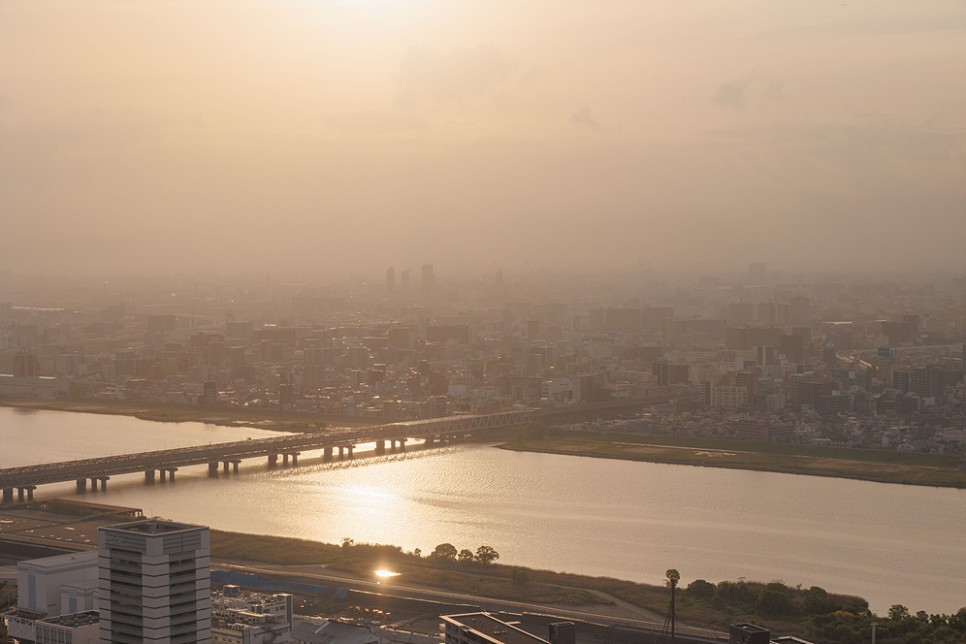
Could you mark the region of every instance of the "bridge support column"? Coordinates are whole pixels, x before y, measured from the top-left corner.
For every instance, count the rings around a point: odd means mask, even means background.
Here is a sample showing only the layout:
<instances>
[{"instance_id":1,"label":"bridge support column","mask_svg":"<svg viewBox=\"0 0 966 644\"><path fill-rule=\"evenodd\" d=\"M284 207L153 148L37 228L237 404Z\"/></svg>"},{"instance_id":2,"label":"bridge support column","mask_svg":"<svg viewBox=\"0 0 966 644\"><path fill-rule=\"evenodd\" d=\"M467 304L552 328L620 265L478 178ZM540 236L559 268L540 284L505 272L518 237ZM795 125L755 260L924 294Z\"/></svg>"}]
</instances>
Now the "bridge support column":
<instances>
[{"instance_id":1,"label":"bridge support column","mask_svg":"<svg viewBox=\"0 0 966 644\"><path fill-rule=\"evenodd\" d=\"M13 502L13 488L2 488L2 503L7 504Z\"/></svg>"},{"instance_id":2,"label":"bridge support column","mask_svg":"<svg viewBox=\"0 0 966 644\"><path fill-rule=\"evenodd\" d=\"M296 452L291 455L292 459L292 466L295 467L298 465L298 456L301 454L298 452Z\"/></svg>"},{"instance_id":3,"label":"bridge support column","mask_svg":"<svg viewBox=\"0 0 966 644\"><path fill-rule=\"evenodd\" d=\"M78 494L82 494L86 492L86 478L76 479L76 491Z\"/></svg>"},{"instance_id":4,"label":"bridge support column","mask_svg":"<svg viewBox=\"0 0 966 644\"><path fill-rule=\"evenodd\" d=\"M229 470L230 461L226 460L222 462L223 468L223 472L227 474Z\"/></svg>"},{"instance_id":5,"label":"bridge support column","mask_svg":"<svg viewBox=\"0 0 966 644\"><path fill-rule=\"evenodd\" d=\"M330 446L328 446L323 448L323 456L325 460L331 460L333 453L333 448Z\"/></svg>"},{"instance_id":6,"label":"bridge support column","mask_svg":"<svg viewBox=\"0 0 966 644\"><path fill-rule=\"evenodd\" d=\"M429 446L433 445L435 441L435 437L432 435L428 435L425 439L424 444L425 446Z\"/></svg>"},{"instance_id":7,"label":"bridge support column","mask_svg":"<svg viewBox=\"0 0 966 644\"><path fill-rule=\"evenodd\" d=\"M33 493L37 486L35 486L31 485L26 487L27 497L27 501L32 503L33 499Z\"/></svg>"},{"instance_id":8,"label":"bridge support column","mask_svg":"<svg viewBox=\"0 0 966 644\"><path fill-rule=\"evenodd\" d=\"M177 467L173 467L171 468L167 468L170 480L173 483L175 480L175 473L178 469Z\"/></svg>"},{"instance_id":9,"label":"bridge support column","mask_svg":"<svg viewBox=\"0 0 966 644\"><path fill-rule=\"evenodd\" d=\"M405 451L407 439L403 438L398 441L399 442L400 450Z\"/></svg>"},{"instance_id":10,"label":"bridge support column","mask_svg":"<svg viewBox=\"0 0 966 644\"><path fill-rule=\"evenodd\" d=\"M209 477L217 477L218 469L218 461L208 462L208 473Z\"/></svg>"},{"instance_id":11,"label":"bridge support column","mask_svg":"<svg viewBox=\"0 0 966 644\"><path fill-rule=\"evenodd\" d=\"M155 481L155 470L152 468L145 470L144 475L146 484L153 484Z\"/></svg>"},{"instance_id":12,"label":"bridge support column","mask_svg":"<svg viewBox=\"0 0 966 644\"><path fill-rule=\"evenodd\" d=\"M159 478L161 482L165 482L167 477L167 470L163 469L158 470L159 474Z\"/></svg>"},{"instance_id":13,"label":"bridge support column","mask_svg":"<svg viewBox=\"0 0 966 644\"><path fill-rule=\"evenodd\" d=\"M348 456L350 459L353 458L353 452L356 446L354 445L349 445L351 446L347 446Z\"/></svg>"},{"instance_id":14,"label":"bridge support column","mask_svg":"<svg viewBox=\"0 0 966 644\"><path fill-rule=\"evenodd\" d=\"M285 453L287 454L283 454L283 466L288 466L289 460L289 454Z\"/></svg>"},{"instance_id":15,"label":"bridge support column","mask_svg":"<svg viewBox=\"0 0 966 644\"><path fill-rule=\"evenodd\" d=\"M100 481L101 487L100 486L101 491L106 491L107 489L107 481L108 481L110 477L104 476L106 477L99 477L98 480Z\"/></svg>"},{"instance_id":16,"label":"bridge support column","mask_svg":"<svg viewBox=\"0 0 966 644\"><path fill-rule=\"evenodd\" d=\"M231 462L233 466L233 471L236 475L239 471L239 465L241 461L239 460L233 460Z\"/></svg>"},{"instance_id":17,"label":"bridge support column","mask_svg":"<svg viewBox=\"0 0 966 644\"><path fill-rule=\"evenodd\" d=\"M98 491L98 486L97 484L98 480L95 476L89 479L91 484L91 489L94 493Z\"/></svg>"},{"instance_id":18,"label":"bridge support column","mask_svg":"<svg viewBox=\"0 0 966 644\"><path fill-rule=\"evenodd\" d=\"M273 468L277 467L278 455L276 454L268 454L268 467Z\"/></svg>"},{"instance_id":19,"label":"bridge support column","mask_svg":"<svg viewBox=\"0 0 966 644\"><path fill-rule=\"evenodd\" d=\"M344 454L344 446L340 446L342 445L338 446L338 454L340 459L343 458Z\"/></svg>"},{"instance_id":20,"label":"bridge support column","mask_svg":"<svg viewBox=\"0 0 966 644\"><path fill-rule=\"evenodd\" d=\"M385 453L386 444L385 440L380 439L376 441L376 453L381 454ZM392 441L394 447L395 442L396 441Z\"/></svg>"}]
</instances>

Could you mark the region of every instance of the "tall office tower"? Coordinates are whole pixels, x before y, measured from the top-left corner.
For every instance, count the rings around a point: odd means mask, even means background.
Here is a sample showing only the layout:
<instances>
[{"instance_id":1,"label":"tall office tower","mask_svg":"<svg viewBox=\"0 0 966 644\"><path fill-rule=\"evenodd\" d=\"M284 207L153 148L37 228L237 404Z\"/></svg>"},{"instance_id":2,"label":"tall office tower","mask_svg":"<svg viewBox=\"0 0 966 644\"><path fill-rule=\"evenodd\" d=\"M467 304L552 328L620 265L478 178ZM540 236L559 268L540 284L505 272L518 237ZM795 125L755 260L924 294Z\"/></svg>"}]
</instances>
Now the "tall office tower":
<instances>
[{"instance_id":1,"label":"tall office tower","mask_svg":"<svg viewBox=\"0 0 966 644\"><path fill-rule=\"evenodd\" d=\"M422 267L422 289L428 291L434 290L436 281L433 264L424 264Z\"/></svg>"},{"instance_id":2,"label":"tall office tower","mask_svg":"<svg viewBox=\"0 0 966 644\"><path fill-rule=\"evenodd\" d=\"M809 298L800 296L791 298L789 302L789 320L791 324L807 324L811 321L810 302Z\"/></svg>"},{"instance_id":3,"label":"tall office tower","mask_svg":"<svg viewBox=\"0 0 966 644\"><path fill-rule=\"evenodd\" d=\"M163 644L211 643L210 555L209 532L207 527L175 523L157 519L149 519L99 529L99 583L100 641L104 643L133 644L141 642Z\"/></svg>"}]
</instances>

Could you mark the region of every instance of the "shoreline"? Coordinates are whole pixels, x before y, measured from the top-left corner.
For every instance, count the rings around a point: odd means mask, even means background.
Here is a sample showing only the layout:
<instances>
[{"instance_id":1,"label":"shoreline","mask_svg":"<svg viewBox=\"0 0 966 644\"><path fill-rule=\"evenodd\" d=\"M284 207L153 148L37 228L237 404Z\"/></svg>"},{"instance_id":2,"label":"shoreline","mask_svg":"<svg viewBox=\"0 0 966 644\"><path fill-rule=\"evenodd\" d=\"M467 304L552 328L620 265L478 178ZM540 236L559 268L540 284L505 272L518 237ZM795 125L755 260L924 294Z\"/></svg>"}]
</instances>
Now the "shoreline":
<instances>
[{"instance_id":1,"label":"shoreline","mask_svg":"<svg viewBox=\"0 0 966 644\"><path fill-rule=\"evenodd\" d=\"M739 440L679 438L663 436L609 436L579 434L572 436L549 436L544 438L516 440L497 444L497 448L514 451L656 463L757 471L941 488L966 489L966 470L942 461L951 459L937 455L911 454L851 448L820 449L809 446L765 444ZM344 421L283 412L268 413L244 410L171 406L121 401L35 400L0 398L0 406L23 411L57 411L131 417L152 422L194 422L219 426L296 433L324 431L330 422L339 427L378 425L370 420Z\"/></svg>"},{"instance_id":2,"label":"shoreline","mask_svg":"<svg viewBox=\"0 0 966 644\"><path fill-rule=\"evenodd\" d=\"M488 602L513 603L531 610L538 607L570 613L592 610L600 617L659 624L666 610L668 598L666 586L609 577L599 577L499 563L460 562L402 550L398 546L349 542L341 545L306 539L211 529L211 555L213 567L238 567L258 570L263 574L282 579L316 577L325 584L352 587L361 585L374 588L374 568L388 568L400 574L391 582L384 582L387 592L397 585L407 595L413 592L438 594L443 599L462 598ZM8 540L13 545L90 549L95 546L82 538L95 534L98 526L131 520L132 508L111 507L70 500L56 500L0 507L0 514L5 520L0 527L0 547ZM767 623L776 630L804 634L808 612L794 616L767 616L756 614L753 598L765 589L765 582L739 580L722 582L746 587L753 600L730 605L727 611L710 600L687 592L682 584L678 616L681 622L697 630L710 629L723 632L736 619ZM844 608L860 611L867 604L863 598L828 592ZM805 590L788 586L786 591L800 603Z\"/></svg>"},{"instance_id":3,"label":"shoreline","mask_svg":"<svg viewBox=\"0 0 966 644\"><path fill-rule=\"evenodd\" d=\"M755 445L750 443L736 445L744 449L721 448L719 440L705 445L673 445L656 442L625 442L600 438L570 437L555 437L502 443L497 447L510 451L515 451L665 464L731 469L857 480L870 482L942 488L966 489L966 470L955 467L884 461L880 459L854 459L790 453L780 454L754 450ZM660 437L640 437L656 440Z\"/></svg>"},{"instance_id":4,"label":"shoreline","mask_svg":"<svg viewBox=\"0 0 966 644\"><path fill-rule=\"evenodd\" d=\"M242 427L284 432L301 433L322 431L328 426L367 426L380 424L382 419L346 420L342 417L313 416L290 412L268 412L256 410L242 410L226 408L203 408L128 401L46 400L0 398L0 406L23 411L56 411L133 417L144 421L177 423L192 422L228 427Z\"/></svg>"}]
</instances>

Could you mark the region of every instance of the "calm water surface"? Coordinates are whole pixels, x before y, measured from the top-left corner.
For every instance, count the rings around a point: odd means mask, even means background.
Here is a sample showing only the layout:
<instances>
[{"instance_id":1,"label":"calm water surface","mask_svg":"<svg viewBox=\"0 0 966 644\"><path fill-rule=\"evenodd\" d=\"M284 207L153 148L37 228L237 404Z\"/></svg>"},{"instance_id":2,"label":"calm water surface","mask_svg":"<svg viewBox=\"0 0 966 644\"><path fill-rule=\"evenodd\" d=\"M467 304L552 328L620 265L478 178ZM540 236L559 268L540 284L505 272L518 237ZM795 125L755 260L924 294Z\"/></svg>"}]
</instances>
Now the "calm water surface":
<instances>
[{"instance_id":1,"label":"calm water surface","mask_svg":"<svg viewBox=\"0 0 966 644\"><path fill-rule=\"evenodd\" d=\"M685 584L697 578L774 580L865 596L880 615L894 602L933 612L954 612L966 604L966 491L870 483L850 480L513 452L482 446L466 445L325 464L313 454L304 455L298 468L267 470L262 462L244 461L240 474L208 479L205 466L179 470L177 482L146 487L139 475L112 478L109 492L86 497L144 509L145 513L237 531L301 537L337 543L344 537L430 551L437 543L450 542L460 549L489 544L498 550L504 563L661 583L666 568L679 568ZM262 430L216 427L195 423L158 423L128 418L44 411L27 414L0 407L0 467L272 435ZM73 483L40 488L38 496L73 495Z\"/></svg>"}]
</instances>

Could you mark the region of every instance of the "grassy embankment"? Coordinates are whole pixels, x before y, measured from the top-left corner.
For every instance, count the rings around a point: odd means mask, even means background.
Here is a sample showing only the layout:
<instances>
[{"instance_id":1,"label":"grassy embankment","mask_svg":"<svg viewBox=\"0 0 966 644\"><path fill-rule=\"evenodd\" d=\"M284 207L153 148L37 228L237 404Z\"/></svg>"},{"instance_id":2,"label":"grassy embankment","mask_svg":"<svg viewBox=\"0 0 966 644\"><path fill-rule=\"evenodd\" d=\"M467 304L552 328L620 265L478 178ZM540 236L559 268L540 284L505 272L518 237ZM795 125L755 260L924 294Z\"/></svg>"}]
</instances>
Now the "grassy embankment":
<instances>
[{"instance_id":1,"label":"grassy embankment","mask_svg":"<svg viewBox=\"0 0 966 644\"><path fill-rule=\"evenodd\" d=\"M490 597L504 600L577 607L587 607L612 603L597 593L604 593L663 615L668 608L669 592L665 587L609 578L595 577L494 564L446 562L402 552L399 547L362 544L343 546L296 539L212 531L212 555L221 560L278 565L325 564L325 572L372 580L375 567L386 567L400 573L400 585ZM769 588L763 583L739 581L708 584L693 592L682 588L678 593L677 612L679 621L693 626L720 629L739 621L752 621L782 632L804 634L813 615L805 609L807 590L781 586L782 608L777 611L759 601ZM864 611L868 605L862 598L827 594L827 610Z\"/></svg>"},{"instance_id":2,"label":"grassy embankment","mask_svg":"<svg viewBox=\"0 0 966 644\"><path fill-rule=\"evenodd\" d=\"M0 405L25 410L51 410L72 412L130 416L145 420L161 422L198 422L226 426L245 426L278 431L305 432L318 431L326 426L326 421L316 416L268 409L254 410L231 408L206 408L194 406L165 405L158 403L127 401L47 400L24 400L0 398ZM377 424L378 420L353 423L340 419L332 423L342 426L353 424Z\"/></svg>"},{"instance_id":3,"label":"grassy embankment","mask_svg":"<svg viewBox=\"0 0 966 644\"><path fill-rule=\"evenodd\" d=\"M891 483L966 488L966 470L957 467L957 456L910 453L891 451L780 444L738 440L666 436L603 436L596 434L575 434L566 436L556 435L522 439L501 445L504 449L663 463L765 471L846 478Z\"/></svg>"}]
</instances>

